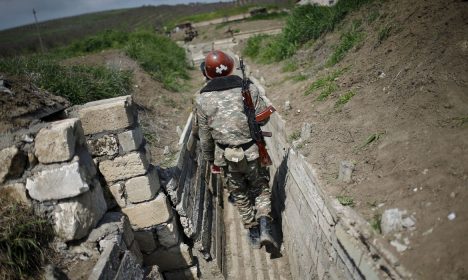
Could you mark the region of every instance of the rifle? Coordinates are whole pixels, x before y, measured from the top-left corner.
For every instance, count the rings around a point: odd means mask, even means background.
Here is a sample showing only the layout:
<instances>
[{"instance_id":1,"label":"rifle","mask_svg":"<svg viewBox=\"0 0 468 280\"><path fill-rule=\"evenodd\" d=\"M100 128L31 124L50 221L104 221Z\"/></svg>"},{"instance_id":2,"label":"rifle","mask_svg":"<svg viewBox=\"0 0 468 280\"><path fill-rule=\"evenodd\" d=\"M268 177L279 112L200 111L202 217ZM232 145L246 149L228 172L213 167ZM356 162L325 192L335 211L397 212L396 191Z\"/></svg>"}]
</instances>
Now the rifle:
<instances>
[{"instance_id":1,"label":"rifle","mask_svg":"<svg viewBox=\"0 0 468 280\"><path fill-rule=\"evenodd\" d=\"M272 113L276 111L274 107L270 105L270 106L256 116L255 107L254 106L249 88L249 81L245 74L245 68L242 57L240 60L240 69L242 72L242 93L244 104L244 112L247 117L251 136L258 146L259 156L261 166L268 166L272 164L271 159L266 149L266 145L264 137L271 137L271 132L262 132L259 123L260 122L268 118Z\"/></svg>"}]
</instances>

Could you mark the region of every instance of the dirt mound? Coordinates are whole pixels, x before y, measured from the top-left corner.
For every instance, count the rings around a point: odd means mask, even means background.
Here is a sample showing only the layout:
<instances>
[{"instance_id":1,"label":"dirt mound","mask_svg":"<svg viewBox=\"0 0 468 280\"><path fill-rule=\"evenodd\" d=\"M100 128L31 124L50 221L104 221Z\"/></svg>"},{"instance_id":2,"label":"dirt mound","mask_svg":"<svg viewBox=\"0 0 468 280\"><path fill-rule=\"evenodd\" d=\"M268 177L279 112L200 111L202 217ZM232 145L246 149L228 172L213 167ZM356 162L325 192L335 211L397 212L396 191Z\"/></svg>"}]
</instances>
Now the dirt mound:
<instances>
[{"instance_id":1,"label":"dirt mound","mask_svg":"<svg viewBox=\"0 0 468 280\"><path fill-rule=\"evenodd\" d=\"M4 133L21 128L27 127L32 121L44 118L67 108L70 104L66 99L49 93L35 86L31 79L24 77L9 77L0 73L0 133Z\"/></svg>"},{"instance_id":2,"label":"dirt mound","mask_svg":"<svg viewBox=\"0 0 468 280\"><path fill-rule=\"evenodd\" d=\"M468 229L468 111L468 80L467 1L418 1L378 1L359 12L349 15L337 31L320 38L310 47L305 47L292 59L299 64L299 69L292 74L281 71L281 67L292 61L287 61L281 65L256 65L254 73L266 79L267 94L288 122L290 141L296 140L304 123L311 123L311 138L297 145L300 150L319 172L320 180L330 195L341 196L378 229L377 225L383 212L388 209L397 208L404 210L416 220L415 229L387 235L388 240L402 243L407 249L398 253L403 264L419 279L468 279L468 241L465 234ZM360 20L365 40L349 52L341 62L330 68L324 67L345 28ZM345 160L354 163L353 182L348 184L338 180L339 163ZM321 90L309 90L311 83L329 76L329 86L337 89L319 102ZM289 100L292 108L285 111L283 104ZM451 220L447 217L452 212L457 217Z\"/></svg>"}]
</instances>

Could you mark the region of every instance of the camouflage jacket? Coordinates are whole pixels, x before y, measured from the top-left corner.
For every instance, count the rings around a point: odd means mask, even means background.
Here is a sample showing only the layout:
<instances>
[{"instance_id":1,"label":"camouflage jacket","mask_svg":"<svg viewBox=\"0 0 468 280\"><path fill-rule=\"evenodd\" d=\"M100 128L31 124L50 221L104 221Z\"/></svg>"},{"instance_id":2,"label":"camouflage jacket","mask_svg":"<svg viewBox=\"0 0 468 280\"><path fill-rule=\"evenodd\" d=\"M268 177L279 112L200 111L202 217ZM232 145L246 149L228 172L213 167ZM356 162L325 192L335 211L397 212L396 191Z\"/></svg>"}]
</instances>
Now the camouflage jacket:
<instances>
[{"instance_id":1,"label":"camouflage jacket","mask_svg":"<svg viewBox=\"0 0 468 280\"><path fill-rule=\"evenodd\" d=\"M196 115L198 126L198 132L204 159L210 161L219 166L225 166L226 164L224 157L224 150L216 144L235 146L247 143L252 141L246 115L244 112L244 105L240 86L229 90L204 92L197 96L195 102ZM261 97L258 89L254 84L250 84L250 90L257 114L266 109L267 105L263 98ZM244 151L247 160L252 161L259 157L257 145L254 144Z\"/></svg>"}]
</instances>

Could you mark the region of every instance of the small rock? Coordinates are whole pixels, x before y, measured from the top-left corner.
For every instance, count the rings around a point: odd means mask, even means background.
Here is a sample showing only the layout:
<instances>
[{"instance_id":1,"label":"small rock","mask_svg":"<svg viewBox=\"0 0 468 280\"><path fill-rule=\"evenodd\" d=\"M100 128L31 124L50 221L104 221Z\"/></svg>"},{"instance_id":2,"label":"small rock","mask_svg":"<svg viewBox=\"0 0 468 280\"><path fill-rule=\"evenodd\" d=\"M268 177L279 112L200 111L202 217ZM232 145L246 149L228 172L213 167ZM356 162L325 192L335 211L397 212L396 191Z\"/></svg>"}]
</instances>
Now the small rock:
<instances>
[{"instance_id":1,"label":"small rock","mask_svg":"<svg viewBox=\"0 0 468 280\"><path fill-rule=\"evenodd\" d=\"M405 237L403 241L405 244L405 245L409 245L410 243L409 238L407 237Z\"/></svg>"},{"instance_id":2,"label":"small rock","mask_svg":"<svg viewBox=\"0 0 468 280\"><path fill-rule=\"evenodd\" d=\"M395 231L399 231L402 230L402 214L399 209L395 208L393 209L389 209L384 211L382 215L381 226L382 232L383 234L387 234Z\"/></svg>"},{"instance_id":3,"label":"small rock","mask_svg":"<svg viewBox=\"0 0 468 280\"><path fill-rule=\"evenodd\" d=\"M430 229L422 233L422 236L425 236L431 234L433 232L433 228L430 228Z\"/></svg>"},{"instance_id":4,"label":"small rock","mask_svg":"<svg viewBox=\"0 0 468 280\"><path fill-rule=\"evenodd\" d=\"M79 257L80 260L85 261L89 260L89 256L85 255L86 254L81 254Z\"/></svg>"},{"instance_id":5,"label":"small rock","mask_svg":"<svg viewBox=\"0 0 468 280\"><path fill-rule=\"evenodd\" d=\"M424 169L422 172L423 175L426 175L428 173L429 169Z\"/></svg>"},{"instance_id":6,"label":"small rock","mask_svg":"<svg viewBox=\"0 0 468 280\"><path fill-rule=\"evenodd\" d=\"M410 229L410 228L414 228L415 224L414 218L410 217L407 217L403 219L402 222L403 227Z\"/></svg>"},{"instance_id":7,"label":"small rock","mask_svg":"<svg viewBox=\"0 0 468 280\"><path fill-rule=\"evenodd\" d=\"M285 101L284 108L285 111L288 111L292 109L291 105L289 100L287 101Z\"/></svg>"},{"instance_id":8,"label":"small rock","mask_svg":"<svg viewBox=\"0 0 468 280\"><path fill-rule=\"evenodd\" d=\"M297 111L298 114L302 112L301 111L299 108Z\"/></svg>"},{"instance_id":9,"label":"small rock","mask_svg":"<svg viewBox=\"0 0 468 280\"><path fill-rule=\"evenodd\" d=\"M176 131L179 137L181 136L183 131L182 130L180 126L177 126L176 129Z\"/></svg>"},{"instance_id":10,"label":"small rock","mask_svg":"<svg viewBox=\"0 0 468 280\"><path fill-rule=\"evenodd\" d=\"M386 76L386 74L382 71L378 71L378 73L377 73L379 78L385 78Z\"/></svg>"},{"instance_id":11,"label":"small rock","mask_svg":"<svg viewBox=\"0 0 468 280\"><path fill-rule=\"evenodd\" d=\"M21 141L27 143L31 143L35 140L34 139L31 135L27 134L23 135L22 134Z\"/></svg>"},{"instance_id":12,"label":"small rock","mask_svg":"<svg viewBox=\"0 0 468 280\"><path fill-rule=\"evenodd\" d=\"M354 165L352 162L348 161L341 161L340 164L339 169L338 180L342 181L346 183L350 183L352 180L352 173L354 170Z\"/></svg>"},{"instance_id":13,"label":"small rock","mask_svg":"<svg viewBox=\"0 0 468 280\"><path fill-rule=\"evenodd\" d=\"M398 241L397 240L393 240L389 243L396 248L397 252L401 252L399 253L406 251L408 247L406 245L402 244Z\"/></svg>"},{"instance_id":14,"label":"small rock","mask_svg":"<svg viewBox=\"0 0 468 280\"><path fill-rule=\"evenodd\" d=\"M163 154L165 155L169 155L170 154L170 150L169 146L165 146L164 149Z\"/></svg>"},{"instance_id":15,"label":"small rock","mask_svg":"<svg viewBox=\"0 0 468 280\"><path fill-rule=\"evenodd\" d=\"M306 141L310 139L311 137L311 130L312 132L311 124L309 123L303 123L301 131L301 135L300 138L304 141Z\"/></svg>"},{"instance_id":16,"label":"small rock","mask_svg":"<svg viewBox=\"0 0 468 280\"><path fill-rule=\"evenodd\" d=\"M302 141L303 140L299 139L292 142L292 144L293 148L298 149L302 147Z\"/></svg>"},{"instance_id":17,"label":"small rock","mask_svg":"<svg viewBox=\"0 0 468 280\"><path fill-rule=\"evenodd\" d=\"M451 192L450 196L451 198L455 198L456 197L456 193L455 192Z\"/></svg>"},{"instance_id":18,"label":"small rock","mask_svg":"<svg viewBox=\"0 0 468 280\"><path fill-rule=\"evenodd\" d=\"M413 189L413 192L417 192L418 190L418 188L417 187Z\"/></svg>"},{"instance_id":19,"label":"small rock","mask_svg":"<svg viewBox=\"0 0 468 280\"><path fill-rule=\"evenodd\" d=\"M266 84L265 78L263 77L264 76L260 77L260 83L264 85Z\"/></svg>"},{"instance_id":20,"label":"small rock","mask_svg":"<svg viewBox=\"0 0 468 280\"><path fill-rule=\"evenodd\" d=\"M454 220L456 218L456 214L454 212L450 212L452 213L448 213L450 214L447 216L449 220Z\"/></svg>"}]
</instances>

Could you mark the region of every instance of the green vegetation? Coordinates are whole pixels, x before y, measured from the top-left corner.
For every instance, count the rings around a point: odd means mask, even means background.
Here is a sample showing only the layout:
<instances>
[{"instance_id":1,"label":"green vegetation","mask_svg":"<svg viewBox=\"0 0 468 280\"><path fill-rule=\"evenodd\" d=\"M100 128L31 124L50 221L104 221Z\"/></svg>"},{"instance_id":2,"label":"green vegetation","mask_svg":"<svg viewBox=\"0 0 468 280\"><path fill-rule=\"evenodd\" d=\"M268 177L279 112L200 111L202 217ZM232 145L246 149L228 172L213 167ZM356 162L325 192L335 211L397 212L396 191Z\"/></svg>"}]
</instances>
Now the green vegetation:
<instances>
[{"instance_id":1,"label":"green vegetation","mask_svg":"<svg viewBox=\"0 0 468 280\"><path fill-rule=\"evenodd\" d=\"M21 279L28 278L32 279L37 278L38 272L42 266L47 256L45 252L53 238L53 229L50 223L46 219L36 216L31 208L16 202L10 198L6 192L2 191L0 194L0 279Z\"/></svg>"},{"instance_id":2,"label":"green vegetation","mask_svg":"<svg viewBox=\"0 0 468 280\"><path fill-rule=\"evenodd\" d=\"M356 93L354 91L350 91L340 96L335 104L335 107L339 107L342 106L348 102Z\"/></svg>"},{"instance_id":3,"label":"green vegetation","mask_svg":"<svg viewBox=\"0 0 468 280\"><path fill-rule=\"evenodd\" d=\"M298 69L298 65L295 61L291 60L290 60L286 62L282 69L283 72L292 72L297 70Z\"/></svg>"},{"instance_id":4,"label":"green vegetation","mask_svg":"<svg viewBox=\"0 0 468 280\"><path fill-rule=\"evenodd\" d=\"M366 141L359 147L362 148L380 139L383 134L384 136L385 132L377 132L372 134L366 139Z\"/></svg>"},{"instance_id":5,"label":"green vegetation","mask_svg":"<svg viewBox=\"0 0 468 280\"><path fill-rule=\"evenodd\" d=\"M341 195L336 197L340 204L342 204L344 206L348 206L353 207L355 204L354 199L352 197L344 195Z\"/></svg>"},{"instance_id":6,"label":"green vegetation","mask_svg":"<svg viewBox=\"0 0 468 280\"><path fill-rule=\"evenodd\" d=\"M380 44L389 37L393 27L389 23L381 28L380 29L378 33L377 40L378 40L378 44Z\"/></svg>"},{"instance_id":7,"label":"green vegetation","mask_svg":"<svg viewBox=\"0 0 468 280\"><path fill-rule=\"evenodd\" d=\"M301 131L297 130L298 131L295 131L289 135L289 138L290 142L294 141L299 139L301 135Z\"/></svg>"},{"instance_id":8,"label":"green vegetation","mask_svg":"<svg viewBox=\"0 0 468 280\"><path fill-rule=\"evenodd\" d=\"M338 85L336 83L335 79L341 75L346 69L340 69L342 70L337 70L333 72L327 76L319 79L314 82L307 90L304 94L306 96L317 90L320 90L320 94L317 98L318 101L322 101L326 99L327 97L338 89Z\"/></svg>"},{"instance_id":9,"label":"green vegetation","mask_svg":"<svg viewBox=\"0 0 468 280\"><path fill-rule=\"evenodd\" d=\"M114 97L127 94L131 91L132 72L126 71L122 71L110 69L104 67L78 66L61 66L58 61L48 56L30 56L28 57L17 57L0 59L0 71L12 75L25 77L34 84L48 91L66 98L74 104L82 104L90 101Z\"/></svg>"},{"instance_id":10,"label":"green vegetation","mask_svg":"<svg viewBox=\"0 0 468 280\"><path fill-rule=\"evenodd\" d=\"M373 0L342 0L332 7L313 5L308 5L300 6L294 9L291 15L287 18L285 27L280 35L268 38L263 37L257 45L262 46L262 52L252 52L258 56L251 55L247 55L263 63L270 63L282 60L293 55L298 47L311 40L317 39L323 34L333 30L338 23L350 12ZM256 40L253 38L247 41Z\"/></svg>"},{"instance_id":11,"label":"green vegetation","mask_svg":"<svg viewBox=\"0 0 468 280\"><path fill-rule=\"evenodd\" d=\"M297 74L299 75L294 75L293 77L293 81L300 82L298 81L303 81L307 79L307 76L302 74Z\"/></svg>"},{"instance_id":12,"label":"green vegetation","mask_svg":"<svg viewBox=\"0 0 468 280\"><path fill-rule=\"evenodd\" d=\"M375 214L373 218L371 219L370 224L373 229L378 233L380 234L382 233L381 226L381 214Z\"/></svg>"},{"instance_id":13,"label":"green vegetation","mask_svg":"<svg viewBox=\"0 0 468 280\"><path fill-rule=\"evenodd\" d=\"M362 31L360 31L361 21L356 21L352 24L351 28L342 34L340 40L339 44L336 46L334 51L330 57L327 62L327 66L332 66L334 65L343 59L347 52L355 46L360 42L361 42L364 37Z\"/></svg>"},{"instance_id":14,"label":"green vegetation","mask_svg":"<svg viewBox=\"0 0 468 280\"><path fill-rule=\"evenodd\" d=\"M380 14L379 10L375 9L374 9L368 14L367 19L367 23L371 23L378 19L380 15Z\"/></svg>"}]
</instances>

